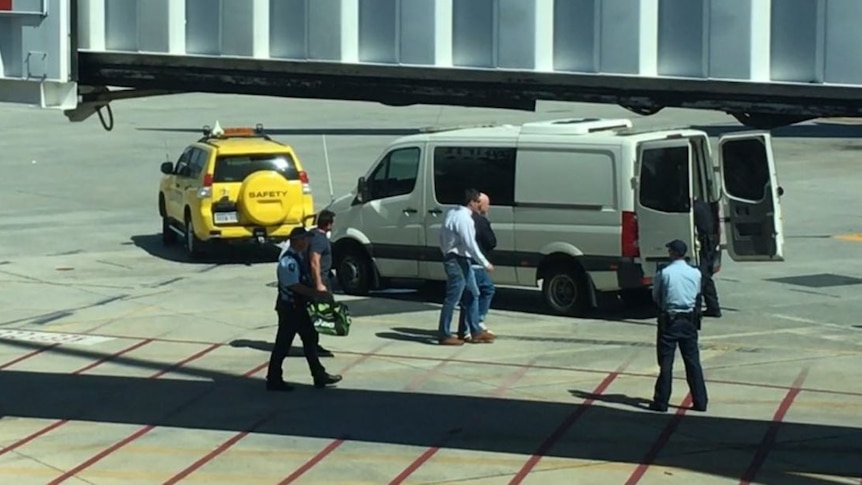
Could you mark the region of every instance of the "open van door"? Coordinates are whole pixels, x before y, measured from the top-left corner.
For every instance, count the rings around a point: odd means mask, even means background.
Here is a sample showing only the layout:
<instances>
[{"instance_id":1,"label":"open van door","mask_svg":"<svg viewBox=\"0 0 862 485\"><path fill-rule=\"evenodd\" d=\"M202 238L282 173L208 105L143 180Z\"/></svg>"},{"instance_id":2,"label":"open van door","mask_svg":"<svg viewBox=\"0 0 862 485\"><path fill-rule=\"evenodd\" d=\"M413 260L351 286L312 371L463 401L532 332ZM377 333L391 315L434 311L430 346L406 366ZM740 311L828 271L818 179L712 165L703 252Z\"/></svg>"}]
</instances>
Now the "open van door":
<instances>
[{"instance_id":1,"label":"open van door","mask_svg":"<svg viewBox=\"0 0 862 485\"><path fill-rule=\"evenodd\" d=\"M647 276L653 276L660 265L668 261L667 243L677 238L688 245L689 251L687 256L692 258L691 263L697 264L694 240L695 234L692 207L692 152L690 140L684 137L640 143L638 150L638 163L639 171L635 194L635 209L637 218L639 251L643 270Z\"/></svg>"},{"instance_id":2,"label":"open van door","mask_svg":"<svg viewBox=\"0 0 862 485\"><path fill-rule=\"evenodd\" d=\"M722 179L723 210L727 250L733 261L783 261L783 230L779 199L781 191L778 185L770 135L762 132L731 133L720 138L718 144L719 163Z\"/></svg>"}]
</instances>

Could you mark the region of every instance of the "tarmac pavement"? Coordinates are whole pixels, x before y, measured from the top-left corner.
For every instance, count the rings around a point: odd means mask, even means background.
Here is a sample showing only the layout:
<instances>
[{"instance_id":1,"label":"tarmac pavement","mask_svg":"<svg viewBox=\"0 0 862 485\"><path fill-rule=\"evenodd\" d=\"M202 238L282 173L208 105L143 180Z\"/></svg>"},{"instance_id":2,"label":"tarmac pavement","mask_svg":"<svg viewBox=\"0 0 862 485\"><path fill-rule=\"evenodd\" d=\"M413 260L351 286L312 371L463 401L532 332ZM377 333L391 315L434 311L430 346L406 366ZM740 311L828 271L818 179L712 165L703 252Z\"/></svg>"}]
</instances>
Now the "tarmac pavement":
<instances>
[{"instance_id":1,"label":"tarmac pavement","mask_svg":"<svg viewBox=\"0 0 862 485\"><path fill-rule=\"evenodd\" d=\"M198 483L267 484L653 484L664 483L862 484L862 296L862 232L859 215L859 159L862 125L807 122L772 133L781 183L787 262L725 265L716 278L725 318L705 320L700 345L710 398L706 414L690 410L682 362L677 358L672 410L662 415L646 409L656 374L654 317L611 300L587 320L546 315L537 291L499 289L488 322L499 337L495 344L443 348L432 343L441 298L407 288L362 298L345 297L355 318L350 337L321 337L336 356L325 360L328 371L345 374L336 389L314 390L300 350L285 362L285 377L298 385L292 394L266 393L262 380L276 325L273 309L276 251L247 250L220 254L201 262L189 262L179 248L162 248L156 203L160 161L175 159L203 125L242 126L262 122L278 139L293 143L309 172L318 207L329 201L322 137L325 133L336 195L350 190L393 138L421 127L571 117L632 117L639 126L699 126L716 135L742 128L720 113L668 109L652 117L639 117L613 106L542 102L537 113L427 106L396 108L374 104L195 94L117 102L115 131L105 133L95 119L71 125L60 113L6 105L0 106L0 289L0 482L19 485L69 483L111 484Z\"/></svg>"}]
</instances>

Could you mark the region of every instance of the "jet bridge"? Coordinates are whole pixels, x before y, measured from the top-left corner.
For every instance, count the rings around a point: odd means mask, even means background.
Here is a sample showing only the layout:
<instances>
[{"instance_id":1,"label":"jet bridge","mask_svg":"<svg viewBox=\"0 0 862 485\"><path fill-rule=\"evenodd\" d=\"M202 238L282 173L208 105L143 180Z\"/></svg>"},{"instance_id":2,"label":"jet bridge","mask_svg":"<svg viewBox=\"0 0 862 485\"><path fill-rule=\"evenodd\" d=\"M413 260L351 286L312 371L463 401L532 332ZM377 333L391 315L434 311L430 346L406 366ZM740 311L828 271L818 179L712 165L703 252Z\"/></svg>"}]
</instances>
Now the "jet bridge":
<instances>
[{"instance_id":1,"label":"jet bridge","mask_svg":"<svg viewBox=\"0 0 862 485\"><path fill-rule=\"evenodd\" d=\"M375 101L392 105L433 104L532 109L538 99L618 104L645 116L670 106L723 111L752 126L770 127L822 116L859 116L862 111L862 28L862 3L858 0L0 0L0 100L63 110L72 121L83 120L115 99L183 92L231 93L289 97Z\"/></svg>"}]
</instances>

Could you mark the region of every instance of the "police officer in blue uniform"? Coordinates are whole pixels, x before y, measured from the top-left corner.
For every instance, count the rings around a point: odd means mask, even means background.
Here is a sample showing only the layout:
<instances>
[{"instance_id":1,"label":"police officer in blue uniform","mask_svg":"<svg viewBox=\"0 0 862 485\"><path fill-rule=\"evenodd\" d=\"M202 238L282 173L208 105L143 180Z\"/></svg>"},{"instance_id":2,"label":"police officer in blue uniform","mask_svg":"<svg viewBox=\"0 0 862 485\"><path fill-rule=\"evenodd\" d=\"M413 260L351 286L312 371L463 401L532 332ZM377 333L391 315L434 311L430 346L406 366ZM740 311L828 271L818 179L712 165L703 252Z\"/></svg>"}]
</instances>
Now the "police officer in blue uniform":
<instances>
[{"instance_id":1,"label":"police officer in blue uniform","mask_svg":"<svg viewBox=\"0 0 862 485\"><path fill-rule=\"evenodd\" d=\"M687 247L683 241L675 240L667 244L670 263L659 271L654 279L653 298L660 308L657 336L657 355L660 372L655 385L653 401L650 406L651 410L662 412L667 411L672 388L672 378L674 355L678 345L684 362L687 382L692 395L693 409L699 411L706 411L708 397L699 356L698 339L701 317L701 272L696 268L689 265L685 259Z\"/></svg>"},{"instance_id":2,"label":"police officer in blue uniform","mask_svg":"<svg viewBox=\"0 0 862 485\"><path fill-rule=\"evenodd\" d=\"M308 302L318 298L327 298L326 293L322 294L313 288L307 266L302 260L301 256L307 249L310 235L304 227L297 227L290 234L290 247L280 256L277 268L278 292L275 308L278 315L278 330L275 343L271 354L266 381L266 389L272 391L289 391L293 388L282 380L282 366L297 333L301 338L304 352L313 380L315 387L322 388L340 381L342 376L328 374L321 363L317 352L319 335L314 327L307 309Z\"/></svg>"}]
</instances>

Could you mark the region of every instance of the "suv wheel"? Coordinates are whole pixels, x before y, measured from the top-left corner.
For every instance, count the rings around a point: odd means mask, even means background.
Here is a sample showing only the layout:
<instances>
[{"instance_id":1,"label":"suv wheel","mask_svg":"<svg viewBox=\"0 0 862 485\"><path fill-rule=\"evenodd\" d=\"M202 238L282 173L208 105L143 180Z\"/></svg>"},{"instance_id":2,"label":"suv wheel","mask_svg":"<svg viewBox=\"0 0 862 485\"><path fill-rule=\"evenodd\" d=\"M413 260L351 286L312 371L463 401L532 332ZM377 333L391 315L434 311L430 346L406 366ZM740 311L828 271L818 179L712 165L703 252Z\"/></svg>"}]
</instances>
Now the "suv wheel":
<instances>
[{"instance_id":1,"label":"suv wheel","mask_svg":"<svg viewBox=\"0 0 862 485\"><path fill-rule=\"evenodd\" d=\"M198 257L201 253L200 249L201 243L200 239L195 235L193 223L190 216L186 214L185 227L185 244L188 254L193 257Z\"/></svg>"},{"instance_id":2,"label":"suv wheel","mask_svg":"<svg viewBox=\"0 0 862 485\"><path fill-rule=\"evenodd\" d=\"M579 315L585 312L589 305L589 288L585 276L581 270L575 266L563 266L549 270L543 279L542 291L545 302L555 313L562 315Z\"/></svg>"},{"instance_id":3,"label":"suv wheel","mask_svg":"<svg viewBox=\"0 0 862 485\"><path fill-rule=\"evenodd\" d=\"M373 270L370 259L360 251L355 249L351 249L340 259L336 273L337 278L342 291L349 295L357 295L364 296L368 294L370 290L371 275Z\"/></svg>"},{"instance_id":4,"label":"suv wheel","mask_svg":"<svg viewBox=\"0 0 862 485\"><path fill-rule=\"evenodd\" d=\"M163 245L168 246L174 245L177 241L177 235L171 225L170 220L166 217L162 217L162 241Z\"/></svg>"}]
</instances>

